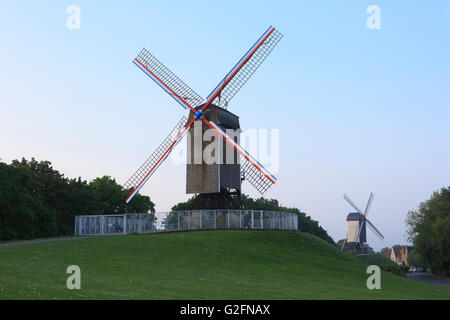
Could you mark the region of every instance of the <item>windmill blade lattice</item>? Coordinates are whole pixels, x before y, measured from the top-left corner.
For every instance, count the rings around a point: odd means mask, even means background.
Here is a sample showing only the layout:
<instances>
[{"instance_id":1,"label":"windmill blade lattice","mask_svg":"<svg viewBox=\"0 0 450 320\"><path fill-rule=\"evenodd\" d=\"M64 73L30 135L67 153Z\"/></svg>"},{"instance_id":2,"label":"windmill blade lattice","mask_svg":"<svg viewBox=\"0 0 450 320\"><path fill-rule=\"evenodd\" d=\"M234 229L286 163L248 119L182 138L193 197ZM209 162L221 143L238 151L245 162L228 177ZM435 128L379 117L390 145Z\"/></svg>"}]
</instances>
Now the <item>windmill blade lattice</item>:
<instances>
[{"instance_id":1,"label":"windmill blade lattice","mask_svg":"<svg viewBox=\"0 0 450 320\"><path fill-rule=\"evenodd\" d=\"M363 221L360 228L357 241L358 243L365 223L367 219L368 211L369 210L374 198L374 194L371 192L363 215Z\"/></svg>"},{"instance_id":2,"label":"windmill blade lattice","mask_svg":"<svg viewBox=\"0 0 450 320\"><path fill-rule=\"evenodd\" d=\"M241 173L243 172L249 182L263 195L267 189L276 182L276 178L244 149L242 147L226 134L226 132L215 123L213 121L209 121L204 118L202 120L218 133L219 135L237 151L240 153Z\"/></svg>"},{"instance_id":3,"label":"windmill blade lattice","mask_svg":"<svg viewBox=\"0 0 450 320\"><path fill-rule=\"evenodd\" d=\"M272 182L264 175L253 165L248 161L241 155L240 161L241 165L241 174L244 180L248 181L253 187L263 195L274 183Z\"/></svg>"},{"instance_id":4,"label":"windmill blade lattice","mask_svg":"<svg viewBox=\"0 0 450 320\"><path fill-rule=\"evenodd\" d=\"M357 206L356 205L347 194L344 194L344 198L357 212L363 216L364 216L364 215L361 209Z\"/></svg>"},{"instance_id":5,"label":"windmill blade lattice","mask_svg":"<svg viewBox=\"0 0 450 320\"><path fill-rule=\"evenodd\" d=\"M192 106L195 107L201 104L204 99L172 72L147 50L144 48L133 62L143 71L146 73L170 95L186 109L185 105L178 100L178 98L184 99L187 102ZM166 85L161 85L161 82Z\"/></svg>"},{"instance_id":6,"label":"windmill blade lattice","mask_svg":"<svg viewBox=\"0 0 450 320\"><path fill-rule=\"evenodd\" d=\"M269 35L259 47L256 50L252 55L251 53L252 47L237 64L244 63L246 64L238 70L234 76L233 74L234 68L228 73L215 90L221 90L220 94L214 99L213 104L217 105L221 107L226 107L229 102L244 85L247 81L260 66L281 39L284 36L274 28ZM227 81L230 76L233 76L231 80ZM215 92L213 91L207 99ZM259 39L254 46L258 44ZM244 61L248 58L247 62ZM251 54L250 56L246 55Z\"/></svg>"},{"instance_id":7,"label":"windmill blade lattice","mask_svg":"<svg viewBox=\"0 0 450 320\"><path fill-rule=\"evenodd\" d=\"M124 185L123 184L124 189L134 189L133 193L129 195L131 196L126 200L129 202L136 192L141 188L145 181L156 168L160 163L162 163L167 156L170 148L173 148L173 142L180 138L179 135L183 132L187 119L187 118L183 116L174 128L158 147L150 156L128 180ZM164 156L164 159L160 159Z\"/></svg>"},{"instance_id":8,"label":"windmill blade lattice","mask_svg":"<svg viewBox=\"0 0 450 320\"><path fill-rule=\"evenodd\" d=\"M371 206L374 199L374 195L371 191L364 213L364 215L367 219L368 212Z\"/></svg>"},{"instance_id":9,"label":"windmill blade lattice","mask_svg":"<svg viewBox=\"0 0 450 320\"><path fill-rule=\"evenodd\" d=\"M375 234L379 239L384 240L384 237L372 223L366 218L365 221L367 222L367 226L369 226L369 227Z\"/></svg>"}]
</instances>

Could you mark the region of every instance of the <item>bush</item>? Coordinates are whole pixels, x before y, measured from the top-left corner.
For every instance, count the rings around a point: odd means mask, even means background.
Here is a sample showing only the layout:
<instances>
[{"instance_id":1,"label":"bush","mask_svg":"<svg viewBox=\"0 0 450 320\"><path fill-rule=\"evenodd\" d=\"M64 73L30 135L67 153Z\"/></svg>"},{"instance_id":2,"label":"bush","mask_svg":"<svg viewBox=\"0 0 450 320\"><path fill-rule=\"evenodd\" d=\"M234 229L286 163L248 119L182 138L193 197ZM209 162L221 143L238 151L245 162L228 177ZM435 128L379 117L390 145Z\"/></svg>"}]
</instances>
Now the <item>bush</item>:
<instances>
[{"instance_id":1,"label":"bush","mask_svg":"<svg viewBox=\"0 0 450 320\"><path fill-rule=\"evenodd\" d=\"M406 275L407 272L409 272L409 267L405 265L404 267L403 265L403 273L401 267L401 266L394 264L385 264L381 266L381 269L385 271L399 276L403 276Z\"/></svg>"}]
</instances>

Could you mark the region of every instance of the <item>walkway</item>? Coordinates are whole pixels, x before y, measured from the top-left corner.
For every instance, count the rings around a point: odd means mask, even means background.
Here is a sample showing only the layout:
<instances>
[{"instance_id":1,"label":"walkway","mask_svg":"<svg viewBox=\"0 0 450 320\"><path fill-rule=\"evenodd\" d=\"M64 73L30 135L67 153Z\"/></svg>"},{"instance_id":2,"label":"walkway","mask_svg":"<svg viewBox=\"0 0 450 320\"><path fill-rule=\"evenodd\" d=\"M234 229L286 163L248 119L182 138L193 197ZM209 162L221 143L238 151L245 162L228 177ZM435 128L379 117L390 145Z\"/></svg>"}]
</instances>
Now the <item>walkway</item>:
<instances>
[{"instance_id":1,"label":"walkway","mask_svg":"<svg viewBox=\"0 0 450 320\"><path fill-rule=\"evenodd\" d=\"M0 243L0 247L10 246L23 245L40 243L53 242L59 241L70 240L80 239L80 237L63 237L59 238L43 239L38 240L34 240L15 242L8 242Z\"/></svg>"},{"instance_id":2,"label":"walkway","mask_svg":"<svg viewBox=\"0 0 450 320\"><path fill-rule=\"evenodd\" d=\"M412 273L408 273L408 278L414 280L431 284L450 287L450 280L443 278L441 278L437 276L430 273L422 272L410 272Z\"/></svg>"}]
</instances>

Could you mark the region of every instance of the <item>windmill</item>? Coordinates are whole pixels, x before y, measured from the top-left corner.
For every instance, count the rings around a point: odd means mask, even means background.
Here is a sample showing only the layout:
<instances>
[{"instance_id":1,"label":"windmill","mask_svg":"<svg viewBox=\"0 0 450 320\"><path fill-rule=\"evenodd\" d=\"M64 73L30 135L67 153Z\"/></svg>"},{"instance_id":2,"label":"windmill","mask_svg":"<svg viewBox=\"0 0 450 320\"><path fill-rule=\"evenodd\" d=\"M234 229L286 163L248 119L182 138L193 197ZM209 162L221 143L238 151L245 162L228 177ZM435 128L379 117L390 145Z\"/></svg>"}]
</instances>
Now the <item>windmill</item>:
<instances>
[{"instance_id":1,"label":"windmill","mask_svg":"<svg viewBox=\"0 0 450 320\"><path fill-rule=\"evenodd\" d=\"M188 118L183 116L161 144L127 181L124 185L125 189L132 190L125 202L130 202L183 137L189 132L186 192L199 194L191 209L237 209L242 207L240 201L241 181L246 180L262 194L278 180L251 155L239 145L239 134L231 137L226 133L227 129L240 130L239 117L227 110L229 102L259 67L283 36L271 25L230 71L219 83L213 91L204 99L167 68L144 47L140 53L132 62L154 81L180 105L189 112ZM220 160L213 164L197 163L190 163L192 155L198 154L198 144L202 155L205 147L202 138L202 134L195 134L195 127L203 134L208 128L214 130L216 135L215 143L226 142L219 146L215 155ZM228 159L227 152L236 161L222 163L223 158ZM226 145L230 146L227 150Z\"/></svg>"},{"instance_id":2,"label":"windmill","mask_svg":"<svg viewBox=\"0 0 450 320\"><path fill-rule=\"evenodd\" d=\"M367 253L367 248L363 244L367 242L366 231L366 224L373 231L376 236L382 240L385 238L372 223L367 219L367 215L370 208L372 204L374 198L374 194L372 192L370 195L364 212L358 207L354 203L347 194L344 194L344 199L358 212L352 212L347 215L347 223L346 238L342 246L342 250L348 251L354 253Z\"/></svg>"}]
</instances>

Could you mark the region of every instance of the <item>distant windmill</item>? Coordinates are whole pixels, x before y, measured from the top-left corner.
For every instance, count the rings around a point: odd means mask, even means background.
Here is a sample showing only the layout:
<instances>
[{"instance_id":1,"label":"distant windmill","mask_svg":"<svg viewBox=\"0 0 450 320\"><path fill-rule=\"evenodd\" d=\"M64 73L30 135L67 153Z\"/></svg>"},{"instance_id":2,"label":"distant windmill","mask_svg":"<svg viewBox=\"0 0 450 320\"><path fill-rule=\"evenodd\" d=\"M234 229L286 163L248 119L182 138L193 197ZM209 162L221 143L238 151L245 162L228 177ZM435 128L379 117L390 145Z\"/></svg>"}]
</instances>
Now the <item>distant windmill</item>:
<instances>
[{"instance_id":1,"label":"distant windmill","mask_svg":"<svg viewBox=\"0 0 450 320\"><path fill-rule=\"evenodd\" d=\"M249 181L262 195L272 185L276 182L276 178L245 150L238 143L239 136L230 137L224 131L228 129L239 129L239 118L227 110L228 103L242 87L258 68L282 38L282 34L271 26L264 33L231 70L208 96L206 101L166 67L147 50L143 49L133 63L155 82L185 109L189 111L189 116L182 118L168 136L124 185L124 188L133 190L126 200L127 204L139 191L188 131L191 138L188 142L188 161L195 152L203 154L205 147L202 135L194 135L194 127L199 128L201 133L211 128L216 132L215 142L223 138L230 146L234 161L230 163L219 161L213 164L197 163L188 162L187 167L186 192L200 195L191 209L238 209L242 207L240 202L241 180ZM226 143L220 146L216 155L218 159L230 159L226 155ZM236 194L239 201L234 201Z\"/></svg>"},{"instance_id":2,"label":"distant windmill","mask_svg":"<svg viewBox=\"0 0 450 320\"><path fill-rule=\"evenodd\" d=\"M358 207L354 203L347 194L344 194L344 199L358 212L352 212L347 215L347 223L346 238L342 246L342 250L349 251L355 253L367 253L367 248L365 248L363 244L367 242L366 233L366 224L374 232L376 236L382 240L385 238L372 223L367 219L367 215L372 203L374 198L374 194L372 192L370 195L364 212Z\"/></svg>"}]
</instances>

